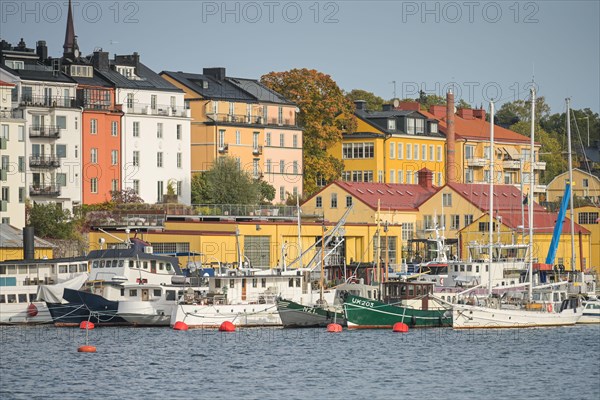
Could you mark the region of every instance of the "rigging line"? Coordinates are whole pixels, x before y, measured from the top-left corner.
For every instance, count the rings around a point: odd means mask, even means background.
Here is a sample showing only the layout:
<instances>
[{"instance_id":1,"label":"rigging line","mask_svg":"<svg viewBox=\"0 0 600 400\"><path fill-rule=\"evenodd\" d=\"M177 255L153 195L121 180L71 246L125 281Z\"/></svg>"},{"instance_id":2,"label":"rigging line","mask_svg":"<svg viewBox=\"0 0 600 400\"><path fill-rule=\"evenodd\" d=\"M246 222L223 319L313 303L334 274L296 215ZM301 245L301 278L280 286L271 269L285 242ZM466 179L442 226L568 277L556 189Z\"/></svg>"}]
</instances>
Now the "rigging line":
<instances>
[{"instance_id":1,"label":"rigging line","mask_svg":"<svg viewBox=\"0 0 600 400\"><path fill-rule=\"evenodd\" d=\"M585 153L585 149L578 126L576 117L573 109L571 109L571 113L575 126L579 140L579 143L581 146L582 151L584 160L586 165L586 172L590 173L591 175L591 169L588 162L587 157Z\"/></svg>"}]
</instances>

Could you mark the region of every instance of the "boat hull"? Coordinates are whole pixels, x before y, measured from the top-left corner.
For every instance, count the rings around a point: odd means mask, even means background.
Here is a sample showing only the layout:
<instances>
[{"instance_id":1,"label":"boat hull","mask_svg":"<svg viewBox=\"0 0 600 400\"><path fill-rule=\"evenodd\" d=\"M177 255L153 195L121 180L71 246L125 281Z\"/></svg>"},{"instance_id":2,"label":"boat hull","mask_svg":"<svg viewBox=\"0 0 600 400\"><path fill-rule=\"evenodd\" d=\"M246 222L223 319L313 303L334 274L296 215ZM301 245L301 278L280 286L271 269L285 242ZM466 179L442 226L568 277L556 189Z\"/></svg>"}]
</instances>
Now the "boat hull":
<instances>
[{"instance_id":1,"label":"boat hull","mask_svg":"<svg viewBox=\"0 0 600 400\"><path fill-rule=\"evenodd\" d=\"M452 326L452 318L450 310L438 309L424 310L420 309L389 304L357 296L348 295L344 302L344 309L347 321L348 328L352 329L379 328L392 328L395 323L402 322L406 324L410 327L418 328L433 327L447 327Z\"/></svg>"},{"instance_id":2,"label":"boat hull","mask_svg":"<svg viewBox=\"0 0 600 400\"><path fill-rule=\"evenodd\" d=\"M52 318L45 302L36 302L30 303L6 303L0 304L0 325L27 324L31 324L35 325L52 323ZM30 304L34 304L37 310L37 315L33 316L29 315L28 308Z\"/></svg>"},{"instance_id":3,"label":"boat hull","mask_svg":"<svg viewBox=\"0 0 600 400\"><path fill-rule=\"evenodd\" d=\"M147 301L120 301L118 305L118 316L135 326L169 326L171 318L171 315L176 305L174 301L173 304L151 303Z\"/></svg>"},{"instance_id":4,"label":"boat hull","mask_svg":"<svg viewBox=\"0 0 600 400\"><path fill-rule=\"evenodd\" d=\"M77 326L84 321L89 321L99 326L109 326L130 325L132 324L117 315L118 307L118 301L111 301L97 294L65 288L64 290L63 299L67 301L67 304L55 303L47 303L53 321L55 326Z\"/></svg>"},{"instance_id":5,"label":"boat hull","mask_svg":"<svg viewBox=\"0 0 600 400\"><path fill-rule=\"evenodd\" d=\"M288 300L277 300L277 308L284 328L317 327L324 327L331 323L337 323L341 325L346 325L346 321L343 312L337 312L316 306L307 306Z\"/></svg>"},{"instance_id":6,"label":"boat hull","mask_svg":"<svg viewBox=\"0 0 600 400\"><path fill-rule=\"evenodd\" d=\"M557 326L565 326L574 325L581 317L583 313L583 306L576 309L566 309L559 313L539 311L534 311L490 308L478 306L462 305L456 304L453 308L453 329L483 329L506 328L546 327Z\"/></svg>"},{"instance_id":7,"label":"boat hull","mask_svg":"<svg viewBox=\"0 0 600 400\"><path fill-rule=\"evenodd\" d=\"M219 328L223 322L228 321L239 327L282 327L282 322L275 303L271 303L269 304L249 304L219 305L181 304L176 306L171 316L171 320L170 325L173 326L177 321L185 322L189 328Z\"/></svg>"}]
</instances>

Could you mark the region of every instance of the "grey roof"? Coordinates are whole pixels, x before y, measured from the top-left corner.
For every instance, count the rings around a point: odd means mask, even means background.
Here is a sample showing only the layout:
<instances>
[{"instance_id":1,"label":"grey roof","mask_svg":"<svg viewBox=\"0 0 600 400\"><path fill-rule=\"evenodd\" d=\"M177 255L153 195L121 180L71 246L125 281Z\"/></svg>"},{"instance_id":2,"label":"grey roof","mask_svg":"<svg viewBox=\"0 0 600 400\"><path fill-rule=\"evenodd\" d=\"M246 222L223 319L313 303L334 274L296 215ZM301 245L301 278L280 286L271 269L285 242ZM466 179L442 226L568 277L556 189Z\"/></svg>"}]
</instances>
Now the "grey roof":
<instances>
[{"instance_id":1,"label":"grey roof","mask_svg":"<svg viewBox=\"0 0 600 400\"><path fill-rule=\"evenodd\" d=\"M389 130L387 127L387 120L391 118L404 117L412 115L417 115L426 121L439 122L435 119L432 119L416 110L399 110L377 111L372 111L356 110L355 113L356 116L375 128L389 134L397 134L408 135L397 122L395 130ZM423 134L415 134L417 135L410 134L410 136L446 137L440 132L439 128L437 133L431 133L426 129L427 133Z\"/></svg>"},{"instance_id":2,"label":"grey roof","mask_svg":"<svg viewBox=\"0 0 600 400\"><path fill-rule=\"evenodd\" d=\"M23 248L23 234L21 230L11 225L7 224L0 224L0 248ZM37 237L35 237L35 248L54 248L55 246L51 243Z\"/></svg>"},{"instance_id":3,"label":"grey roof","mask_svg":"<svg viewBox=\"0 0 600 400\"><path fill-rule=\"evenodd\" d=\"M76 83L71 78L62 72L58 71L54 73L51 68L41 64L26 64L26 69L12 69L2 64L0 67L23 80L44 81L66 83Z\"/></svg>"},{"instance_id":4,"label":"grey roof","mask_svg":"<svg viewBox=\"0 0 600 400\"><path fill-rule=\"evenodd\" d=\"M204 98L231 101L242 101L250 103L270 103L290 105L295 104L256 80L251 79L227 77L222 80L217 79L210 75L181 72L167 71L163 71L162 73L174 79L197 93ZM204 82L209 86L204 88Z\"/></svg>"},{"instance_id":5,"label":"grey roof","mask_svg":"<svg viewBox=\"0 0 600 400\"><path fill-rule=\"evenodd\" d=\"M140 62L137 67L136 71L136 75L142 79L136 80L129 79L112 69L116 65L114 60L110 60L110 64L112 68L107 70L94 70L100 75L106 79L118 88L126 88L142 90L159 90L177 92L182 92L182 90L173 85L149 68ZM119 63L119 65L123 65L125 63Z\"/></svg>"}]
</instances>

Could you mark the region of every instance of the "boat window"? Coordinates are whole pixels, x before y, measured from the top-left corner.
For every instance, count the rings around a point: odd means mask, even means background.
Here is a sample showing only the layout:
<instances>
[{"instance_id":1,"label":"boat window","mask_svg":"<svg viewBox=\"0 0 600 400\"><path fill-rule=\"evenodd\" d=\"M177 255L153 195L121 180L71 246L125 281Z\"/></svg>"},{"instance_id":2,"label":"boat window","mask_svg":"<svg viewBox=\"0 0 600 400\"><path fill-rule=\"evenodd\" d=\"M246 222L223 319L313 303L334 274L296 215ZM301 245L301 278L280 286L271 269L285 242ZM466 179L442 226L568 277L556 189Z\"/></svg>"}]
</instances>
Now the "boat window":
<instances>
[{"instance_id":1,"label":"boat window","mask_svg":"<svg viewBox=\"0 0 600 400\"><path fill-rule=\"evenodd\" d=\"M472 272L472 265L467 265L467 272Z\"/></svg>"},{"instance_id":2,"label":"boat window","mask_svg":"<svg viewBox=\"0 0 600 400\"><path fill-rule=\"evenodd\" d=\"M566 298L566 293L562 292L560 293L561 297L561 300L565 300Z\"/></svg>"},{"instance_id":3,"label":"boat window","mask_svg":"<svg viewBox=\"0 0 600 400\"><path fill-rule=\"evenodd\" d=\"M7 268L7 274L12 275L16 274L16 266L14 265L9 265Z\"/></svg>"},{"instance_id":4,"label":"boat window","mask_svg":"<svg viewBox=\"0 0 600 400\"><path fill-rule=\"evenodd\" d=\"M229 286L230 288L234 288L235 286L235 281L234 279L230 279L229 282Z\"/></svg>"},{"instance_id":5,"label":"boat window","mask_svg":"<svg viewBox=\"0 0 600 400\"><path fill-rule=\"evenodd\" d=\"M266 286L267 281L266 278L262 278L261 281L261 287L263 288L267 287Z\"/></svg>"},{"instance_id":6,"label":"boat window","mask_svg":"<svg viewBox=\"0 0 600 400\"><path fill-rule=\"evenodd\" d=\"M161 297L162 292L161 289L154 289L153 291L153 295L156 297Z\"/></svg>"},{"instance_id":7,"label":"boat window","mask_svg":"<svg viewBox=\"0 0 600 400\"><path fill-rule=\"evenodd\" d=\"M119 260L118 265L119 268L123 268L124 264L124 260Z\"/></svg>"},{"instance_id":8,"label":"boat window","mask_svg":"<svg viewBox=\"0 0 600 400\"><path fill-rule=\"evenodd\" d=\"M167 271L171 271L172 266L171 263L166 263L166 269Z\"/></svg>"},{"instance_id":9,"label":"boat window","mask_svg":"<svg viewBox=\"0 0 600 400\"><path fill-rule=\"evenodd\" d=\"M406 296L407 286L402 286L401 289L401 296L404 297Z\"/></svg>"},{"instance_id":10,"label":"boat window","mask_svg":"<svg viewBox=\"0 0 600 400\"><path fill-rule=\"evenodd\" d=\"M87 264L83 263L79 264L79 272L87 272L87 266L88 268Z\"/></svg>"},{"instance_id":11,"label":"boat window","mask_svg":"<svg viewBox=\"0 0 600 400\"><path fill-rule=\"evenodd\" d=\"M292 287L293 287L294 280L293 278L289 278L289 285L287 286Z\"/></svg>"},{"instance_id":12,"label":"boat window","mask_svg":"<svg viewBox=\"0 0 600 400\"><path fill-rule=\"evenodd\" d=\"M165 299L168 300L176 300L176 292L173 290L167 290Z\"/></svg>"},{"instance_id":13,"label":"boat window","mask_svg":"<svg viewBox=\"0 0 600 400\"><path fill-rule=\"evenodd\" d=\"M27 294L18 294L18 299L19 303L26 303L27 301Z\"/></svg>"},{"instance_id":14,"label":"boat window","mask_svg":"<svg viewBox=\"0 0 600 400\"><path fill-rule=\"evenodd\" d=\"M5 275L6 273L6 267L5 265L1 265L0 268L0 275Z\"/></svg>"},{"instance_id":15,"label":"boat window","mask_svg":"<svg viewBox=\"0 0 600 400\"><path fill-rule=\"evenodd\" d=\"M118 264L118 260L112 260L112 268L117 268Z\"/></svg>"},{"instance_id":16,"label":"boat window","mask_svg":"<svg viewBox=\"0 0 600 400\"><path fill-rule=\"evenodd\" d=\"M121 288L120 293L121 297L125 296L125 289L123 288Z\"/></svg>"},{"instance_id":17,"label":"boat window","mask_svg":"<svg viewBox=\"0 0 600 400\"><path fill-rule=\"evenodd\" d=\"M253 278L252 281L252 287L255 288L256 288L258 283L256 278Z\"/></svg>"},{"instance_id":18,"label":"boat window","mask_svg":"<svg viewBox=\"0 0 600 400\"><path fill-rule=\"evenodd\" d=\"M486 265L485 267L485 271L488 272L489 268L489 265Z\"/></svg>"},{"instance_id":19,"label":"boat window","mask_svg":"<svg viewBox=\"0 0 600 400\"><path fill-rule=\"evenodd\" d=\"M59 273L67 273L67 266L65 265L59 265Z\"/></svg>"},{"instance_id":20,"label":"boat window","mask_svg":"<svg viewBox=\"0 0 600 400\"><path fill-rule=\"evenodd\" d=\"M219 279L215 279L215 288L220 288L221 286L221 280Z\"/></svg>"},{"instance_id":21,"label":"boat window","mask_svg":"<svg viewBox=\"0 0 600 400\"><path fill-rule=\"evenodd\" d=\"M99 268L104 268L105 262L105 260L100 260Z\"/></svg>"},{"instance_id":22,"label":"boat window","mask_svg":"<svg viewBox=\"0 0 600 400\"><path fill-rule=\"evenodd\" d=\"M35 293L30 293L29 296L29 301L32 302L33 302L37 300L37 294Z\"/></svg>"},{"instance_id":23,"label":"boat window","mask_svg":"<svg viewBox=\"0 0 600 400\"><path fill-rule=\"evenodd\" d=\"M27 265L20 265L18 268L19 274L27 274Z\"/></svg>"},{"instance_id":24,"label":"boat window","mask_svg":"<svg viewBox=\"0 0 600 400\"><path fill-rule=\"evenodd\" d=\"M165 263L161 262L159 264L159 270L162 270L160 271L164 270L164 264Z\"/></svg>"},{"instance_id":25,"label":"boat window","mask_svg":"<svg viewBox=\"0 0 600 400\"><path fill-rule=\"evenodd\" d=\"M408 295L409 297L413 297L414 295L414 286L412 285L408 285Z\"/></svg>"},{"instance_id":26,"label":"boat window","mask_svg":"<svg viewBox=\"0 0 600 400\"><path fill-rule=\"evenodd\" d=\"M143 269L148 269L148 261L144 261L143 264Z\"/></svg>"},{"instance_id":27,"label":"boat window","mask_svg":"<svg viewBox=\"0 0 600 400\"><path fill-rule=\"evenodd\" d=\"M554 302L558 302L559 300L559 293L555 292L554 294L553 292L553 300Z\"/></svg>"},{"instance_id":28,"label":"boat window","mask_svg":"<svg viewBox=\"0 0 600 400\"><path fill-rule=\"evenodd\" d=\"M421 289L422 289L420 285L417 285L415 289L415 294L416 296L420 296L422 294Z\"/></svg>"},{"instance_id":29,"label":"boat window","mask_svg":"<svg viewBox=\"0 0 600 400\"><path fill-rule=\"evenodd\" d=\"M479 265L474 266L476 267L476 268L475 272L478 273L480 272L480 268Z\"/></svg>"},{"instance_id":30,"label":"boat window","mask_svg":"<svg viewBox=\"0 0 600 400\"><path fill-rule=\"evenodd\" d=\"M459 269L458 265L454 265L454 271L457 272L458 272L458 267Z\"/></svg>"},{"instance_id":31,"label":"boat window","mask_svg":"<svg viewBox=\"0 0 600 400\"><path fill-rule=\"evenodd\" d=\"M14 294L8 294L7 297L7 302L10 303L16 303L16 295Z\"/></svg>"},{"instance_id":32,"label":"boat window","mask_svg":"<svg viewBox=\"0 0 600 400\"><path fill-rule=\"evenodd\" d=\"M76 273L77 271L77 264L71 264L73 265L69 265L69 272L72 273Z\"/></svg>"},{"instance_id":33,"label":"boat window","mask_svg":"<svg viewBox=\"0 0 600 400\"><path fill-rule=\"evenodd\" d=\"M137 297L137 289L130 289L129 292L129 296L132 297Z\"/></svg>"},{"instance_id":34,"label":"boat window","mask_svg":"<svg viewBox=\"0 0 600 400\"><path fill-rule=\"evenodd\" d=\"M539 301L541 298L540 293L533 293L533 296L532 297L534 301Z\"/></svg>"},{"instance_id":35,"label":"boat window","mask_svg":"<svg viewBox=\"0 0 600 400\"><path fill-rule=\"evenodd\" d=\"M296 287L301 287L301 278L296 278Z\"/></svg>"},{"instance_id":36,"label":"boat window","mask_svg":"<svg viewBox=\"0 0 600 400\"><path fill-rule=\"evenodd\" d=\"M5 295L1 294L0 295L0 303L4 303L6 302Z\"/></svg>"},{"instance_id":37,"label":"boat window","mask_svg":"<svg viewBox=\"0 0 600 400\"><path fill-rule=\"evenodd\" d=\"M460 272L464 272L465 270L465 265L461 264L460 267Z\"/></svg>"}]
</instances>

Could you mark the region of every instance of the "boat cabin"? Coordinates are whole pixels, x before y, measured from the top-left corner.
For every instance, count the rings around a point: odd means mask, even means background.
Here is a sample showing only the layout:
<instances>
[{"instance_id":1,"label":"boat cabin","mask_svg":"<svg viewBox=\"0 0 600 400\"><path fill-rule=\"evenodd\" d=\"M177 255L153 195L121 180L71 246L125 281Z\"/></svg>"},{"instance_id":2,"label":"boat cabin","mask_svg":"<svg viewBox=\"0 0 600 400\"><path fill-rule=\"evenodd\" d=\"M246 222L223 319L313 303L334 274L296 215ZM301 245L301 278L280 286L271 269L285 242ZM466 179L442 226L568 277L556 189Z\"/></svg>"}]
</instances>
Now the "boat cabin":
<instances>
[{"instance_id":1,"label":"boat cabin","mask_svg":"<svg viewBox=\"0 0 600 400\"><path fill-rule=\"evenodd\" d=\"M420 307L425 310L428 310L429 297L433 295L434 287L434 283L427 282L407 281L389 281L383 283L383 302L390 304L415 305L420 302Z\"/></svg>"}]
</instances>

